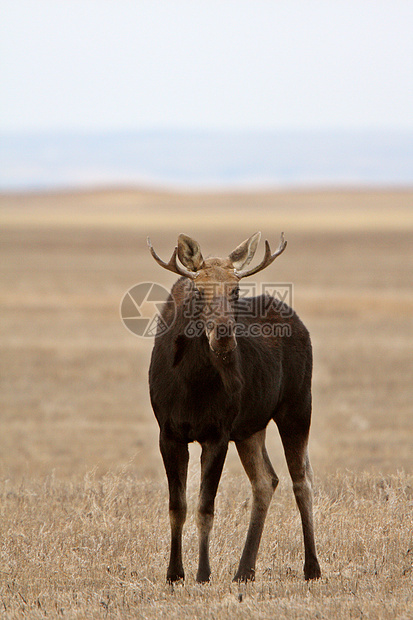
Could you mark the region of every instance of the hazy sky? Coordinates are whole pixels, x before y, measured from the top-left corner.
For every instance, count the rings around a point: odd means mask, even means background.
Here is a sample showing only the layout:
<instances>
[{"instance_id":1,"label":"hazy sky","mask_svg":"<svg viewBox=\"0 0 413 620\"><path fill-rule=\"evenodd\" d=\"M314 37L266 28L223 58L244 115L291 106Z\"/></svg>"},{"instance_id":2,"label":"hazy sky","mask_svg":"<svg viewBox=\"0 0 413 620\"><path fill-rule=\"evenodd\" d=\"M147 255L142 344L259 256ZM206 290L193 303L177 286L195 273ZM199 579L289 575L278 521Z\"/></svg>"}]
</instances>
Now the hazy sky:
<instances>
[{"instance_id":1,"label":"hazy sky","mask_svg":"<svg viewBox=\"0 0 413 620\"><path fill-rule=\"evenodd\" d=\"M249 0L0 0L0 130L76 129L221 128L248 129L359 127L392 127L413 129L413 0L379 0Z\"/></svg>"}]
</instances>

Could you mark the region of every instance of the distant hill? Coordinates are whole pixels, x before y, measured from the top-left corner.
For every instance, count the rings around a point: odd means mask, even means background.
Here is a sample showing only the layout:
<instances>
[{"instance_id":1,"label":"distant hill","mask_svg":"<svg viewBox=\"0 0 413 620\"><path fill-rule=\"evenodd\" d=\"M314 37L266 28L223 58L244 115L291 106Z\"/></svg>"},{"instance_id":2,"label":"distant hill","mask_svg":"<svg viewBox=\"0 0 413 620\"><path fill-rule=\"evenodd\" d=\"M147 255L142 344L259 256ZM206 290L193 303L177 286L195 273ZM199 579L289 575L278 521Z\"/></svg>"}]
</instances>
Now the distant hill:
<instances>
[{"instance_id":1,"label":"distant hill","mask_svg":"<svg viewBox=\"0 0 413 620\"><path fill-rule=\"evenodd\" d=\"M69 188L93 186L153 186L158 187L206 189L312 186L408 186L413 184L413 132L387 131L300 131L267 132L147 131L143 132L14 134L0 134L0 191Z\"/></svg>"}]
</instances>

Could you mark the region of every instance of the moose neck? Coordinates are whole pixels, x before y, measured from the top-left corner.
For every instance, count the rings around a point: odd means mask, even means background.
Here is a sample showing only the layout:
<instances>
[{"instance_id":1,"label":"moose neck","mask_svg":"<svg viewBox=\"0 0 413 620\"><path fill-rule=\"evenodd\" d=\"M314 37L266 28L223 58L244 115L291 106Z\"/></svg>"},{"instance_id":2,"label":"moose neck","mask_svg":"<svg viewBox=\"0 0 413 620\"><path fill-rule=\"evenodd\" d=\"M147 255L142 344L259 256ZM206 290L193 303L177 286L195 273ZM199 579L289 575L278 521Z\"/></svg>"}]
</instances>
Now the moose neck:
<instances>
[{"instance_id":1,"label":"moose neck","mask_svg":"<svg viewBox=\"0 0 413 620\"><path fill-rule=\"evenodd\" d=\"M186 381L199 381L203 374L207 382L212 373L218 373L226 393L232 395L238 394L242 388L242 377L240 367L239 351L238 347L231 351L220 354L213 352L209 344L205 331L199 329L200 321L198 321L198 330L196 329L197 321L186 312L188 297L184 298L177 306L176 326L177 330L174 343L174 367L180 366L179 370L185 377ZM187 292L191 296L192 291Z\"/></svg>"}]
</instances>

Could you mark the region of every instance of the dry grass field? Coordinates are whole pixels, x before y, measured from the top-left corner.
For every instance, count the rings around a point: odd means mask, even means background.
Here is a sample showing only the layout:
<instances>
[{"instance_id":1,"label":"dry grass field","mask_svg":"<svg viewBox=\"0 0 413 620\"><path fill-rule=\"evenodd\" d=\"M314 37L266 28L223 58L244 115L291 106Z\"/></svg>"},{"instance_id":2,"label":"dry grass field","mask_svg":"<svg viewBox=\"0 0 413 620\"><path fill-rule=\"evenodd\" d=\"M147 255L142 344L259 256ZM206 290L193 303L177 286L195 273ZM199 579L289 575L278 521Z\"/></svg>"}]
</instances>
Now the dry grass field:
<instances>
[{"instance_id":1,"label":"dry grass field","mask_svg":"<svg viewBox=\"0 0 413 620\"><path fill-rule=\"evenodd\" d=\"M99 192L0 196L1 403L0 423L0 618L107 618L190 619L413 618L413 380L413 192L323 192L187 194L103 190ZM170 287L175 277L157 266L145 247L148 233L161 257L169 259L178 233L185 232L198 240L207 253L224 255L257 229L275 245L284 229L289 248L264 275L269 281L294 283L294 307L311 331L315 357L313 422L310 449L315 476L315 519L322 580L307 585L302 576L303 550L299 518L275 425L268 430L268 451L281 481L270 508L260 551L255 582L240 586L231 583L246 534L250 505L250 488L233 446L230 450L219 490L211 553L213 580L207 587L195 584L197 553L195 513L199 475L199 446L192 446L188 494L189 513L184 535L185 585L167 586L165 580L169 538L167 487L157 444L157 429L148 398L147 373L152 343L129 334L120 321L119 306L124 293L137 282L153 281Z\"/></svg>"}]
</instances>

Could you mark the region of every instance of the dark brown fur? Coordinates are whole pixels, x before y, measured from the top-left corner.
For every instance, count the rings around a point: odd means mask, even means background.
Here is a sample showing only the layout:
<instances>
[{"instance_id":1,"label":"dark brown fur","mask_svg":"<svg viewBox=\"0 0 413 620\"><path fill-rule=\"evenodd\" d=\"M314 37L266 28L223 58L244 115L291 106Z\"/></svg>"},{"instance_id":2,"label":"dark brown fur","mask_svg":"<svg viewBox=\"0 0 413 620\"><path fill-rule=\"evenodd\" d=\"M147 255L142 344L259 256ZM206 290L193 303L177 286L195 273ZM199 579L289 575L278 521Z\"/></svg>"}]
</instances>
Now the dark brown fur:
<instances>
[{"instance_id":1,"label":"dark brown fur","mask_svg":"<svg viewBox=\"0 0 413 620\"><path fill-rule=\"evenodd\" d=\"M197 441L202 445L200 494L198 507L199 553L198 582L208 581L210 577L208 545L213 519L215 497L226 455L229 441L234 441L253 489L253 505L247 538L235 580L244 581L254 578L256 558L267 510L278 481L265 448L265 430L270 420L274 420L279 429L303 526L305 557L304 573L306 579L319 578L320 572L315 549L312 518L311 470L307 450L311 413L312 348L308 331L295 313L284 304L272 304L267 316L263 317L260 304L268 304L268 298L260 297L237 300L235 294L238 284L231 261L227 259L206 259L195 282L183 276L173 286L170 299L176 304L176 317L173 322L173 304L164 304L163 319L171 327L167 333L156 336L149 372L150 394L153 409L160 428L160 447L169 483L171 531L171 550L167 579L171 582L184 578L181 543L186 511L185 497L189 442ZM204 332L189 338L185 331L192 317L185 315L188 302L200 294L200 320L207 321L205 310L214 302L216 311L212 319L214 331L223 326L223 337ZM235 335L231 331L236 324L246 327L253 322L289 325L290 335L261 336ZM206 291L208 283L214 283L213 294ZM244 317L246 306L251 316Z\"/></svg>"}]
</instances>

